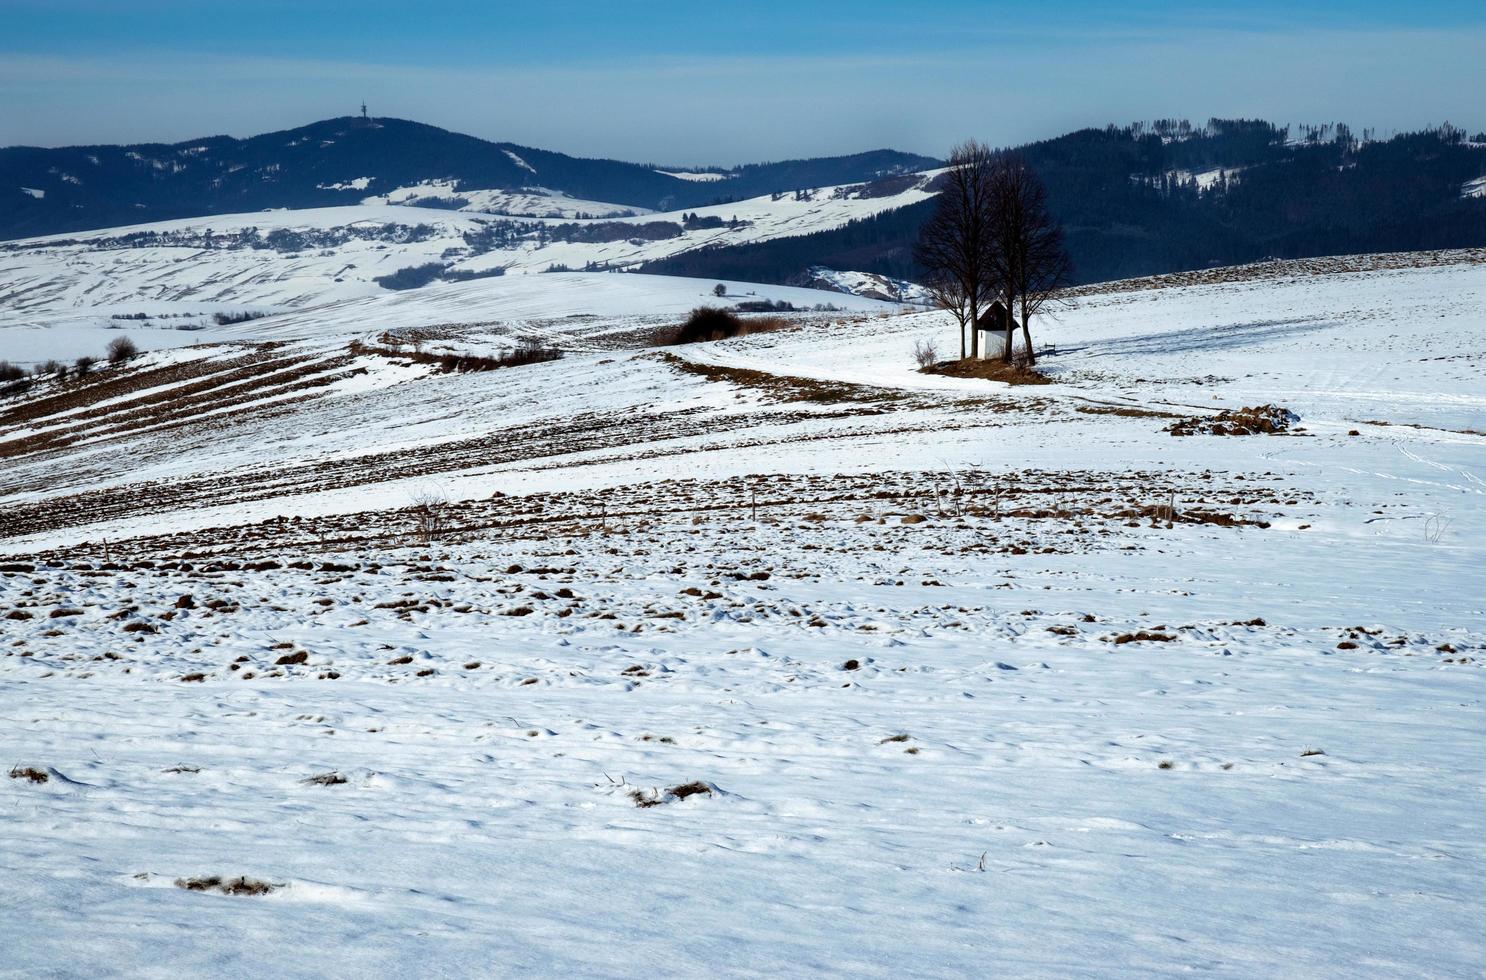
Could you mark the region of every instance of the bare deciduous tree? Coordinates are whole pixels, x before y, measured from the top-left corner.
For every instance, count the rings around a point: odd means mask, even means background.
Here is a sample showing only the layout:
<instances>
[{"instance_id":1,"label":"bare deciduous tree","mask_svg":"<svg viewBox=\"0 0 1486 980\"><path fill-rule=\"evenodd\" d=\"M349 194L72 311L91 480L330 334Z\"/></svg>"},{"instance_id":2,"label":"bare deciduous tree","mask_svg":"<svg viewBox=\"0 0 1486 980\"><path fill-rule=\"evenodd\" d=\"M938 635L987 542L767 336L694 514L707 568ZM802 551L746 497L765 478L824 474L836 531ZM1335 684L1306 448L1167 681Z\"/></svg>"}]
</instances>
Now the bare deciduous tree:
<instances>
[{"instance_id":1,"label":"bare deciduous tree","mask_svg":"<svg viewBox=\"0 0 1486 980\"><path fill-rule=\"evenodd\" d=\"M920 340L915 342L913 354L920 371L925 371L937 364L939 358L933 341Z\"/></svg>"},{"instance_id":2,"label":"bare deciduous tree","mask_svg":"<svg viewBox=\"0 0 1486 980\"><path fill-rule=\"evenodd\" d=\"M1024 159L1007 153L996 160L992 176L992 245L990 252L995 279L1003 283L1009 314L1003 347L1003 361L1012 362L1014 329L1020 320L1028 367L1036 362L1029 326L1031 317L1042 310L1066 283L1072 266L1064 244L1061 226L1048 210L1046 187Z\"/></svg>"},{"instance_id":3,"label":"bare deciduous tree","mask_svg":"<svg viewBox=\"0 0 1486 980\"><path fill-rule=\"evenodd\" d=\"M447 497L440 491L432 488L424 488L415 492L411 499L411 508L415 520L417 536L421 543L427 545L438 539L444 527L444 512L448 503Z\"/></svg>"},{"instance_id":4,"label":"bare deciduous tree","mask_svg":"<svg viewBox=\"0 0 1486 980\"><path fill-rule=\"evenodd\" d=\"M927 274L925 285L937 305L951 313L960 325L962 359L967 356L965 331L970 330L969 356L977 356L979 347L974 325L983 305L998 292L991 252L994 244L992 221L994 155L987 146L970 140L953 148L933 214L921 229L914 257Z\"/></svg>"}]
</instances>

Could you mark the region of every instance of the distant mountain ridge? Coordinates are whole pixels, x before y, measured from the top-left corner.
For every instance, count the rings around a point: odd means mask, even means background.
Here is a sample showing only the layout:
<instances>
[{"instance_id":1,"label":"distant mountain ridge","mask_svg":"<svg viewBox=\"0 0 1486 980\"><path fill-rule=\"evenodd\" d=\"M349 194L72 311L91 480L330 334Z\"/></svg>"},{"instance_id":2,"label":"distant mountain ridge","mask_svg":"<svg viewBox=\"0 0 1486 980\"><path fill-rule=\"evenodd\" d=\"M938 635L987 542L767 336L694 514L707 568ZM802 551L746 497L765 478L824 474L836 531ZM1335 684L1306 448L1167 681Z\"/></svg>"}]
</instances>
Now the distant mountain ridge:
<instances>
[{"instance_id":1,"label":"distant mountain ridge","mask_svg":"<svg viewBox=\"0 0 1486 980\"><path fill-rule=\"evenodd\" d=\"M625 208L673 212L774 195L788 205L790 192L861 182L883 206L869 214L823 220L809 192L796 195L813 217L771 236L713 237L637 266L651 273L801 285L819 279L821 268L897 280L918 280L912 245L933 201L891 201L902 173L938 166L932 158L890 150L695 171L601 159L585 159L510 143L496 143L405 120L344 117L244 139L220 136L167 145L0 149L0 240L221 214L346 205L403 191L394 202L517 215L536 213L502 209L515 200L558 203L564 217L610 216ZM1180 120L1081 130L1018 148L1047 182L1051 207L1065 226L1077 282L1095 282L1281 258L1486 246L1486 133L1472 137L1448 125L1379 140L1338 125L1291 130L1262 120L1211 120L1200 126Z\"/></svg>"},{"instance_id":2,"label":"distant mountain ridge","mask_svg":"<svg viewBox=\"0 0 1486 980\"><path fill-rule=\"evenodd\" d=\"M192 217L279 208L302 208L357 204L362 198L429 181L451 181L470 189L546 188L575 198L653 210L671 210L801 188L862 181L936 165L932 158L885 149L847 156L738 166L723 180L689 180L643 165L603 159L586 159L511 143L493 142L407 120L343 117L243 139L215 136L175 143L48 148L14 147L0 149L0 240Z\"/></svg>"},{"instance_id":3,"label":"distant mountain ridge","mask_svg":"<svg viewBox=\"0 0 1486 980\"><path fill-rule=\"evenodd\" d=\"M1063 221L1077 283L1095 282L1277 259L1486 246L1486 133L1468 139L1464 131L1445 125L1382 140L1356 136L1344 125L1307 128L1297 133L1259 120L1213 120L1199 127L1180 120L1078 131L1018 148L1047 183L1051 209ZM785 283L809 282L817 265L913 281L919 277L911 248L934 203L925 201L803 236L679 254L644 266L642 272Z\"/></svg>"}]
</instances>

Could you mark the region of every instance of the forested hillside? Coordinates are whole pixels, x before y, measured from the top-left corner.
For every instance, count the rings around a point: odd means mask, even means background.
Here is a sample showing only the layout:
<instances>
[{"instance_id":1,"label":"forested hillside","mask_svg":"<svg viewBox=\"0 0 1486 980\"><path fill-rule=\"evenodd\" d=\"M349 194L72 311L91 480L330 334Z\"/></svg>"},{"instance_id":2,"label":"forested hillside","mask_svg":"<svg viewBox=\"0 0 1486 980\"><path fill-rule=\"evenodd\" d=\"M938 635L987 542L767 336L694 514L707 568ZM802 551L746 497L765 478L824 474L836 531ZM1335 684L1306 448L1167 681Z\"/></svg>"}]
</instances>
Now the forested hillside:
<instances>
[{"instance_id":1,"label":"forested hillside","mask_svg":"<svg viewBox=\"0 0 1486 980\"><path fill-rule=\"evenodd\" d=\"M1088 282L1246 262L1259 259L1486 245L1486 189L1478 181L1486 171L1486 133L1469 140L1464 132L1448 126L1378 140L1356 135L1344 126L1310 128L1298 134L1265 122L1213 120L1201 128L1181 121L1080 131L1020 148L1046 182L1054 210L1064 223L1077 281ZM912 243L933 202L926 202L835 229L793 239L680 255L649 266L646 271L782 282L804 277L809 266L823 265L913 279Z\"/></svg>"}]
</instances>

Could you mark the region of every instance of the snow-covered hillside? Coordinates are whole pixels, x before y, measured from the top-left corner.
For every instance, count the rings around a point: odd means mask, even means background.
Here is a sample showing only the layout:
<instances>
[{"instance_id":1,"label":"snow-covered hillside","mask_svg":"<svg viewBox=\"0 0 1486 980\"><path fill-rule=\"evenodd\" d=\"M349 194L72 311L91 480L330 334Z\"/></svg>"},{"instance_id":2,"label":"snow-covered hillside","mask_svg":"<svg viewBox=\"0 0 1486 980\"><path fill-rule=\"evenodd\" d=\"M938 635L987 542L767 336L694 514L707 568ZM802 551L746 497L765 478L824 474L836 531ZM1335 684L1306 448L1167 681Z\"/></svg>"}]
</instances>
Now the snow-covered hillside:
<instances>
[{"instance_id":1,"label":"snow-covered hillside","mask_svg":"<svg viewBox=\"0 0 1486 980\"><path fill-rule=\"evenodd\" d=\"M426 180L416 184L398 188L362 199L362 204L391 204L418 207L431 207L515 217L537 217L558 219L624 217L651 213L648 209L577 199L562 192L536 187L517 190L464 189L458 180Z\"/></svg>"},{"instance_id":2,"label":"snow-covered hillside","mask_svg":"<svg viewBox=\"0 0 1486 980\"><path fill-rule=\"evenodd\" d=\"M400 286L450 296L442 280L591 269L624 270L694 249L763 241L837 227L851 220L927 199L932 172L892 194L877 196L870 185L848 185L671 213L641 214L610 220L576 220L477 215L464 211L381 204L212 216L0 244L0 359L23 363L98 354L114 328L130 327L144 347L180 346L217 337L214 318L334 308L350 300L395 301ZM796 303L852 305L838 296L795 294ZM603 204L562 199L564 211L619 210ZM846 276L871 297L885 295L866 277ZM478 299L484 288L453 293ZM790 291L767 286L775 299ZM500 286L489 286L491 297L504 295ZM542 289L560 295L560 283ZM529 201L513 210L533 211ZM377 303L357 307L368 313Z\"/></svg>"},{"instance_id":3,"label":"snow-covered hillside","mask_svg":"<svg viewBox=\"0 0 1486 980\"><path fill-rule=\"evenodd\" d=\"M1481 832L1486 689L1486 252L1468 251L1282 263L1091 287L1036 330L1050 384L1019 386L916 372L915 343L959 353L946 316L834 294L630 275L519 273L390 293L368 282L374 269L412 264L413 243L361 238L297 251L67 245L0 254L24 307L0 337L100 311L260 306L272 316L216 328L212 344L153 352L82 379L42 381L0 398L0 754L16 770L0 783L0 947L17 973L188 971L335 976L496 973L1135 976L1469 976L1485 961L1486 841ZM767 333L659 349L648 335L699 302L734 303L751 293L803 307L836 295L842 309L784 313ZM1172 435L1221 411L1271 403L1300 416L1280 435ZM559 361L445 373L436 355L506 351L526 336L564 349ZM442 242L483 219L440 211Z\"/></svg>"}]
</instances>

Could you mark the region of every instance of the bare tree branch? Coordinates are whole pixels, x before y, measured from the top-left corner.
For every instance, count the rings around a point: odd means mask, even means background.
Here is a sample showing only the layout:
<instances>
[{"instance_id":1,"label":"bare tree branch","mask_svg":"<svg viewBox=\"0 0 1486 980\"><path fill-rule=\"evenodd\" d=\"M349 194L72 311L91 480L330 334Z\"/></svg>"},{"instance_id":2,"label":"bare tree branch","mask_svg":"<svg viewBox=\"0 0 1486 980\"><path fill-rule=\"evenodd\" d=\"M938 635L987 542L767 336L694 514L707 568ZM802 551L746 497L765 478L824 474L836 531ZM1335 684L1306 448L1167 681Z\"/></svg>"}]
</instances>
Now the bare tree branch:
<instances>
[{"instance_id":1,"label":"bare tree branch","mask_svg":"<svg viewBox=\"0 0 1486 980\"><path fill-rule=\"evenodd\" d=\"M960 326L962 360L966 355L966 330L970 331L969 356L978 356L979 343L973 327L984 304L996 294L991 260L992 238L992 175L995 157L985 145L970 140L952 148L948 169L940 179L941 188L934 213L921 229L915 258L927 272L926 286L938 306L951 312Z\"/></svg>"},{"instance_id":2,"label":"bare tree branch","mask_svg":"<svg viewBox=\"0 0 1486 980\"><path fill-rule=\"evenodd\" d=\"M1061 226L1048 210L1045 186L1025 160L1013 154L1005 154L996 159L991 179L993 190L991 255L998 279L1003 283L1009 314L1004 341L1003 360L1011 362L1017 307L1020 303L1020 322L1029 365L1036 362L1030 332L1030 319L1052 300L1071 274L1071 263L1064 245Z\"/></svg>"}]
</instances>

